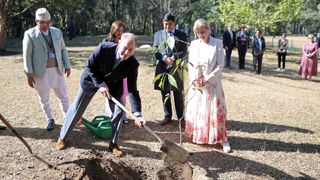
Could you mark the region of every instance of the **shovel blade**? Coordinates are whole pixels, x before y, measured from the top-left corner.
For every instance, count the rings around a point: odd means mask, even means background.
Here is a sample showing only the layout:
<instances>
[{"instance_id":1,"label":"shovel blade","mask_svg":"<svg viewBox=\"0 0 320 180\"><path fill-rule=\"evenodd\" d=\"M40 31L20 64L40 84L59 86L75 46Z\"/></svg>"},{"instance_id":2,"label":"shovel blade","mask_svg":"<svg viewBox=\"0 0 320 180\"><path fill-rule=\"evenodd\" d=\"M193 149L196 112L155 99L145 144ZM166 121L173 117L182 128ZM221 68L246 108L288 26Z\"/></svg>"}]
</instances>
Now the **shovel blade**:
<instances>
[{"instance_id":1,"label":"shovel blade","mask_svg":"<svg viewBox=\"0 0 320 180\"><path fill-rule=\"evenodd\" d=\"M160 150L167 154L169 157L175 160L180 162L181 163L185 163L187 158L189 154L188 151L187 151L173 142L167 139L165 139L163 144L161 146Z\"/></svg>"}]
</instances>

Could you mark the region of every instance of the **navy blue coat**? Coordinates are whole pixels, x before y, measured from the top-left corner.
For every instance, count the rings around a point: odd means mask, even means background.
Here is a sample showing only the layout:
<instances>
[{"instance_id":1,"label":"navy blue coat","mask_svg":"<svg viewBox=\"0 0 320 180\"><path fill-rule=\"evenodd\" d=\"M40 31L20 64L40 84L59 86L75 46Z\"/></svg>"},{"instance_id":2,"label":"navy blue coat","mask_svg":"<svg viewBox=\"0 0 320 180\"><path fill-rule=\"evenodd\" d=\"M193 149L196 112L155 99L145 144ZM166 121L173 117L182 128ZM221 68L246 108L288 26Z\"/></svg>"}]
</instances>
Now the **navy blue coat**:
<instances>
[{"instance_id":1,"label":"navy blue coat","mask_svg":"<svg viewBox=\"0 0 320 180\"><path fill-rule=\"evenodd\" d=\"M134 56L129 57L127 60L121 61L119 65L114 68L116 61L117 44L110 42L101 42L95 49L91 54L88 60L80 79L81 88L82 88L85 94L92 94L96 93L99 88L107 86L111 95L120 101L121 97L123 93L123 79L127 78L129 96L131 105L132 112L141 112L141 100L137 89L137 85L138 71L139 63Z\"/></svg>"}]
</instances>

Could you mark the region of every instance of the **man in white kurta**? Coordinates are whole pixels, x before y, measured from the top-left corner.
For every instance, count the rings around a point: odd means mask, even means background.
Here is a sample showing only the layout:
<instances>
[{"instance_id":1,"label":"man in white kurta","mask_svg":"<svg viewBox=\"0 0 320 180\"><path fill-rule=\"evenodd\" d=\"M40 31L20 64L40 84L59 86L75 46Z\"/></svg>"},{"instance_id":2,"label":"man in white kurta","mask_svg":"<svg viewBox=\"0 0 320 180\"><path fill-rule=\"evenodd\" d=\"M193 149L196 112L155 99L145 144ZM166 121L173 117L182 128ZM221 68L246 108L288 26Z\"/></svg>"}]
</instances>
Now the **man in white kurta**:
<instances>
[{"instance_id":1,"label":"man in white kurta","mask_svg":"<svg viewBox=\"0 0 320 180\"><path fill-rule=\"evenodd\" d=\"M24 33L23 44L23 52L24 70L27 76L28 85L36 90L45 116L48 122L47 129L49 131L54 129L55 123L55 119L50 102L50 89L53 89L55 94L59 100L60 106L64 116L69 107L69 101L66 89L66 85L64 77L64 72L68 78L71 72L67 49L66 49L62 34L60 30L51 26L51 17L46 8L39 8L36 12L35 21L37 25Z\"/></svg>"}]
</instances>

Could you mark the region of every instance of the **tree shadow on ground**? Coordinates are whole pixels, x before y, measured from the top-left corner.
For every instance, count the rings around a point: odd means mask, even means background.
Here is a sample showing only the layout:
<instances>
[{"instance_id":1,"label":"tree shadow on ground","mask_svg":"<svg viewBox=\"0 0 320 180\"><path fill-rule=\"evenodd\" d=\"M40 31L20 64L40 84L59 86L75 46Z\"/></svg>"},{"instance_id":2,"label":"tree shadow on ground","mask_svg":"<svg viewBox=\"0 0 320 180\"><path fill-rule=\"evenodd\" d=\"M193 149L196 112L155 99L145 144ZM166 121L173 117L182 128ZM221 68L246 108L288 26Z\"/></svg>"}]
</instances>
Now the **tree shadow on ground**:
<instances>
[{"instance_id":1,"label":"tree shadow on ground","mask_svg":"<svg viewBox=\"0 0 320 180\"><path fill-rule=\"evenodd\" d=\"M267 123L247 122L238 121L232 120L228 120L227 125L228 123L228 130L232 131L236 131L252 133L258 133L262 132L267 133L278 133L287 131L291 131L296 132L310 134L314 134L314 132L310 130L294 127L282 125L273 124Z\"/></svg>"},{"instance_id":2,"label":"tree shadow on ground","mask_svg":"<svg viewBox=\"0 0 320 180\"><path fill-rule=\"evenodd\" d=\"M265 139L250 138L236 137L228 137L231 147L235 150L239 150L239 151L243 150L256 151L271 151L288 152L292 152L311 153L316 153L320 152L320 145L315 144L303 143L295 144L297 143L291 143Z\"/></svg>"},{"instance_id":3,"label":"tree shadow on ground","mask_svg":"<svg viewBox=\"0 0 320 180\"><path fill-rule=\"evenodd\" d=\"M151 152L148 146L140 145L139 143L135 143L127 142L131 140L136 141L156 142L158 141L145 130L146 129L135 127L133 120L129 120L131 124L123 125L121 131L119 135L119 139L118 143L124 151L124 154L129 154L133 156L142 157L146 157L145 151L149 151L147 154L149 158L158 159L162 159L162 152ZM109 139L100 139L92 133L91 134L90 130L83 125L77 125L70 133L66 140L67 148L87 149L103 151L109 151L108 147ZM44 128L14 127L14 130L30 144L35 140L41 140L50 139L54 147L60 133L61 125L56 125L54 130L49 132ZM15 136L8 127L7 130L2 130L0 133L2 137L7 136ZM150 122L149 124L153 127L161 125ZM105 145L97 145L96 142L105 142ZM163 139L163 135L157 131L157 132ZM30 137L32 140L25 139ZM176 127L172 126L173 130ZM159 148L160 150L160 143Z\"/></svg>"},{"instance_id":4,"label":"tree shadow on ground","mask_svg":"<svg viewBox=\"0 0 320 180\"><path fill-rule=\"evenodd\" d=\"M218 179L220 174L228 172L241 172L243 173L261 177L269 178L271 177L275 179L292 179L299 178L304 179L309 178L309 176L302 174L302 177L295 177L280 170L271 166L254 161L242 158L243 157L238 157L215 151L211 151L209 152L196 152L191 156L189 158L189 162L196 164L205 169L207 173L207 177L213 178L214 179ZM206 159L206 161L202 161L202 159ZM206 163L210 161L212 163Z\"/></svg>"}]
</instances>

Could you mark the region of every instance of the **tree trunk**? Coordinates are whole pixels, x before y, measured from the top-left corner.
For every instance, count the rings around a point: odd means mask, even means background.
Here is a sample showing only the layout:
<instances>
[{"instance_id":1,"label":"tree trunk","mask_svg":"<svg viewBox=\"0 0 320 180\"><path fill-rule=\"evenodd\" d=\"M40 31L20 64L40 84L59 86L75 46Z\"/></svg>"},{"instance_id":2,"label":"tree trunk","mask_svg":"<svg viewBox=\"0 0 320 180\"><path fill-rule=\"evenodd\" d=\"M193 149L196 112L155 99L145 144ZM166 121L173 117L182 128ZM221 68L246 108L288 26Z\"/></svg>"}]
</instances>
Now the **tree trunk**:
<instances>
[{"instance_id":1,"label":"tree trunk","mask_svg":"<svg viewBox=\"0 0 320 180\"><path fill-rule=\"evenodd\" d=\"M0 52L6 51L5 43L6 41L6 21L7 17L6 12L6 8L2 3L0 6Z\"/></svg>"}]
</instances>

